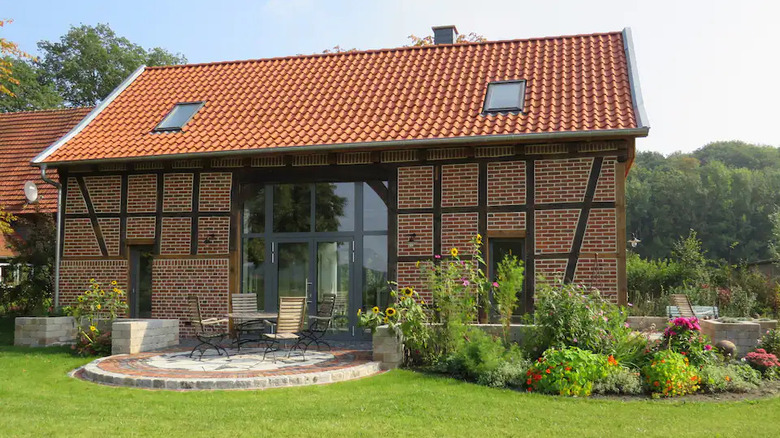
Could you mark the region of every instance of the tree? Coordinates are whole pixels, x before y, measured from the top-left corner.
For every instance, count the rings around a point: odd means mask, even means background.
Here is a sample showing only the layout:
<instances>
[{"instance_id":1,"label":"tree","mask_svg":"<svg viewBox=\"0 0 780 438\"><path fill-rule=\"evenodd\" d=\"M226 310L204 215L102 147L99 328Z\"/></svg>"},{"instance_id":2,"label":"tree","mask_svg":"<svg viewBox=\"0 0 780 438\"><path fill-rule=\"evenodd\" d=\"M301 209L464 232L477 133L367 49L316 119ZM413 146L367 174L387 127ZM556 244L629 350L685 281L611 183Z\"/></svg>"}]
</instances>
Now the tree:
<instances>
[{"instance_id":1,"label":"tree","mask_svg":"<svg viewBox=\"0 0 780 438\"><path fill-rule=\"evenodd\" d=\"M0 37L0 63L0 95L14 96L13 92L9 87L19 84L19 80L15 76L13 70L14 58L25 58L32 59L32 56L21 50L16 43ZM14 20L0 20L0 29Z\"/></svg>"},{"instance_id":2,"label":"tree","mask_svg":"<svg viewBox=\"0 0 780 438\"><path fill-rule=\"evenodd\" d=\"M106 24L99 24L95 27L86 25L71 28L68 33L61 37L59 42L42 41L37 44L43 53L42 66L46 79L52 79L56 88L67 104L77 106L95 105L104 98L138 67L144 64L151 66L186 63L186 58L180 54L173 54L161 48L155 48L148 51L124 38L119 36Z\"/></svg>"},{"instance_id":3,"label":"tree","mask_svg":"<svg viewBox=\"0 0 780 438\"><path fill-rule=\"evenodd\" d=\"M8 89L14 95L0 94L0 112L28 111L59 107L64 102L55 89L54 84L50 82L43 83L40 68L30 61L14 59L6 56L5 62L13 63L13 74L18 83L9 83Z\"/></svg>"},{"instance_id":4,"label":"tree","mask_svg":"<svg viewBox=\"0 0 780 438\"><path fill-rule=\"evenodd\" d=\"M473 32L466 34L458 34L455 43L484 42L488 40L483 36ZM411 44L408 46L426 46L433 45L434 41L433 36L430 35L425 37L418 37L412 34L406 37L411 40Z\"/></svg>"},{"instance_id":5,"label":"tree","mask_svg":"<svg viewBox=\"0 0 780 438\"><path fill-rule=\"evenodd\" d=\"M5 287L0 292L0 304L20 306L22 314L40 313L52 298L54 287L53 278L55 255L55 250L52 244L56 235L56 226L53 216L48 214L35 214L19 218L14 226L20 233L8 234L10 246L17 255L11 261L11 268L20 272L20 283Z\"/></svg>"}]
</instances>

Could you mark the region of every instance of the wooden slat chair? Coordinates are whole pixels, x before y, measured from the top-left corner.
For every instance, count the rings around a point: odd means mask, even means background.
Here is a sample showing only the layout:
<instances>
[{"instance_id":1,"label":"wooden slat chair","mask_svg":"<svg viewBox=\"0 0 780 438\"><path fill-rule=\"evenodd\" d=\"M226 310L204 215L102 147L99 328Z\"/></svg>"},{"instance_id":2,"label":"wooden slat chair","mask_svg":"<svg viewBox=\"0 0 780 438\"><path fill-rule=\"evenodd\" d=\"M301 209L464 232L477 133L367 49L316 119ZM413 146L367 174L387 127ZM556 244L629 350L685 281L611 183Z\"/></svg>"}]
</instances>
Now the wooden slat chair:
<instances>
[{"instance_id":1,"label":"wooden slat chair","mask_svg":"<svg viewBox=\"0 0 780 438\"><path fill-rule=\"evenodd\" d=\"M690 302L688 297L683 294L671 294L669 298L670 305L677 307L677 309L679 316L688 318L696 316Z\"/></svg>"},{"instance_id":2,"label":"wooden slat chair","mask_svg":"<svg viewBox=\"0 0 780 438\"><path fill-rule=\"evenodd\" d=\"M229 358L228 351L220 344L228 335L227 331L217 330L215 326L228 323L227 319L211 318L203 319L202 314L199 297L191 293L187 298L189 309L191 323L195 326L196 331L195 335L200 343L194 347L189 356L192 357L195 351L199 351L200 355L199 359L202 359L203 354L210 348L215 349L220 356L224 353Z\"/></svg>"},{"instance_id":3,"label":"wooden slat chair","mask_svg":"<svg viewBox=\"0 0 780 438\"><path fill-rule=\"evenodd\" d=\"M276 324L269 321L265 321L266 325L273 327L272 333L263 333L263 337L266 341L266 346L263 357L264 360L268 352L273 352L274 364L276 361L276 354L279 344L286 342L295 342L288 352L286 357L289 357L293 350L299 348L298 341L303 327L306 304L306 297L280 297L278 316ZM304 360L305 362L305 350L300 350Z\"/></svg>"},{"instance_id":4,"label":"wooden slat chair","mask_svg":"<svg viewBox=\"0 0 780 438\"><path fill-rule=\"evenodd\" d=\"M332 326L336 304L336 299L335 295L325 295L318 306L317 315L308 317L310 322L309 327L300 333L301 336L297 343L303 346L304 354L313 342L319 350L321 344L326 346L331 350L330 344L323 339L327 332Z\"/></svg>"},{"instance_id":5,"label":"wooden slat chair","mask_svg":"<svg viewBox=\"0 0 780 438\"><path fill-rule=\"evenodd\" d=\"M266 326L264 320L251 319L233 318L233 330L235 334L235 341L238 349L240 352L241 345L249 342L262 340L262 335L265 331ZM257 295L252 293L238 293L231 296L232 313L250 313L257 312ZM253 333L258 336L252 337Z\"/></svg>"}]
</instances>

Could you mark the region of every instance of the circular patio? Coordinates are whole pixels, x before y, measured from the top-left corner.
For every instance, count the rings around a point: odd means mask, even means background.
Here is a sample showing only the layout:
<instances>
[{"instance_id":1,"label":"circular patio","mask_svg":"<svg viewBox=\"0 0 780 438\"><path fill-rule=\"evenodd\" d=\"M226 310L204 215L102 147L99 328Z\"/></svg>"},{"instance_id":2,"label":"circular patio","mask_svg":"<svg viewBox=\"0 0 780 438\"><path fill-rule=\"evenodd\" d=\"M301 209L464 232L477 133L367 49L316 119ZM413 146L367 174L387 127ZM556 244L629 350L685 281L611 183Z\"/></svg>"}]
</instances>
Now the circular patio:
<instances>
[{"instance_id":1,"label":"circular patio","mask_svg":"<svg viewBox=\"0 0 780 438\"><path fill-rule=\"evenodd\" d=\"M181 349L113 356L98 359L75 371L73 376L101 384L153 389L186 390L263 389L268 388L322 384L350 380L372 375L381 372L379 363L371 361L371 351L334 349L330 351L308 351L304 360L296 352L288 359L285 351L279 351L275 364L270 354L263 361L263 348L243 348L240 352L229 349L230 358L210 350L199 359L197 352L193 358L189 357L190 350Z\"/></svg>"}]
</instances>

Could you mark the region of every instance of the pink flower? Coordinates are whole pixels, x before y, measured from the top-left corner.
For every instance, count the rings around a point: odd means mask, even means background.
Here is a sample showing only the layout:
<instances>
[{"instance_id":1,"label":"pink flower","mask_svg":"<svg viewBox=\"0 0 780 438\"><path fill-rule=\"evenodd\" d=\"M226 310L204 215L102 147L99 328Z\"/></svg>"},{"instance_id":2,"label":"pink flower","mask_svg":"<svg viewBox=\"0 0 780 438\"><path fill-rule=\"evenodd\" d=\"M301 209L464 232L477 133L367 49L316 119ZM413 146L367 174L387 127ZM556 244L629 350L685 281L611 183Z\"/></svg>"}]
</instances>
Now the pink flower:
<instances>
[{"instance_id":1,"label":"pink flower","mask_svg":"<svg viewBox=\"0 0 780 438\"><path fill-rule=\"evenodd\" d=\"M441 255L435 255L435 257L434 255L435 259L440 259L441 257Z\"/></svg>"},{"instance_id":2,"label":"pink flower","mask_svg":"<svg viewBox=\"0 0 780 438\"><path fill-rule=\"evenodd\" d=\"M573 338L573 342L576 343L578 342L578 339L577 338Z\"/></svg>"},{"instance_id":3,"label":"pink flower","mask_svg":"<svg viewBox=\"0 0 780 438\"><path fill-rule=\"evenodd\" d=\"M633 307L633 304L631 303L627 303L628 307Z\"/></svg>"},{"instance_id":4,"label":"pink flower","mask_svg":"<svg viewBox=\"0 0 780 438\"><path fill-rule=\"evenodd\" d=\"M470 284L471 283L467 280L464 280L463 282L463 286L469 286Z\"/></svg>"},{"instance_id":5,"label":"pink flower","mask_svg":"<svg viewBox=\"0 0 780 438\"><path fill-rule=\"evenodd\" d=\"M712 348L712 346L708 344L704 346L705 350L710 351Z\"/></svg>"},{"instance_id":6,"label":"pink flower","mask_svg":"<svg viewBox=\"0 0 780 438\"><path fill-rule=\"evenodd\" d=\"M630 325L627 321L625 324L624 322L624 327L629 328L630 326Z\"/></svg>"},{"instance_id":7,"label":"pink flower","mask_svg":"<svg viewBox=\"0 0 780 438\"><path fill-rule=\"evenodd\" d=\"M499 287L499 284L497 282L493 282L493 287Z\"/></svg>"}]
</instances>

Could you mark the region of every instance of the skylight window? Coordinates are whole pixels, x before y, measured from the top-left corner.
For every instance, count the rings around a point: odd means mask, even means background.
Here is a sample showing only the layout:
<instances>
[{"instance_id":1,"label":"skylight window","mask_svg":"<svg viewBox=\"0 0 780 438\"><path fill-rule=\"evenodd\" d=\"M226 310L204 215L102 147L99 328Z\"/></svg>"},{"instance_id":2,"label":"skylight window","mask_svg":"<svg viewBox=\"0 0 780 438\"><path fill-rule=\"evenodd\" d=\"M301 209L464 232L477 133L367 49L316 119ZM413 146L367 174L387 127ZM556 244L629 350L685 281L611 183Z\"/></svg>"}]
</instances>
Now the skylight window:
<instances>
[{"instance_id":1,"label":"skylight window","mask_svg":"<svg viewBox=\"0 0 780 438\"><path fill-rule=\"evenodd\" d=\"M526 85L526 80L514 80L508 81L493 82L488 84L487 92L483 112L503 112L522 111Z\"/></svg>"},{"instance_id":2,"label":"skylight window","mask_svg":"<svg viewBox=\"0 0 780 438\"><path fill-rule=\"evenodd\" d=\"M187 103L177 103L174 107L162 121L154 130L158 132L163 131L180 131L182 128L203 105L205 102L189 102Z\"/></svg>"}]
</instances>

